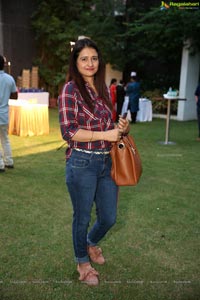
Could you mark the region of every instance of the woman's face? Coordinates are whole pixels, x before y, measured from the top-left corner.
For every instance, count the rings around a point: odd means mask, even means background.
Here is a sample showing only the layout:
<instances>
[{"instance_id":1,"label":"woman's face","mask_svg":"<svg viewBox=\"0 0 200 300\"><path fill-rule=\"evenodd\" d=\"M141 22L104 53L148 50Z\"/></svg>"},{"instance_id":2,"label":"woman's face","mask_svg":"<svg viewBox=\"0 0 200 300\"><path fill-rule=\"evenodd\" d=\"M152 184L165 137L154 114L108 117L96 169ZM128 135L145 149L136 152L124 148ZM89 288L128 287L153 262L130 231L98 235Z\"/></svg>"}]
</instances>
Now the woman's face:
<instances>
[{"instance_id":1,"label":"woman's face","mask_svg":"<svg viewBox=\"0 0 200 300\"><path fill-rule=\"evenodd\" d=\"M93 48L86 47L81 50L78 56L76 64L77 64L77 68L79 72L86 81L90 78L94 76L98 70L99 64L98 54L97 53L95 49Z\"/></svg>"}]
</instances>

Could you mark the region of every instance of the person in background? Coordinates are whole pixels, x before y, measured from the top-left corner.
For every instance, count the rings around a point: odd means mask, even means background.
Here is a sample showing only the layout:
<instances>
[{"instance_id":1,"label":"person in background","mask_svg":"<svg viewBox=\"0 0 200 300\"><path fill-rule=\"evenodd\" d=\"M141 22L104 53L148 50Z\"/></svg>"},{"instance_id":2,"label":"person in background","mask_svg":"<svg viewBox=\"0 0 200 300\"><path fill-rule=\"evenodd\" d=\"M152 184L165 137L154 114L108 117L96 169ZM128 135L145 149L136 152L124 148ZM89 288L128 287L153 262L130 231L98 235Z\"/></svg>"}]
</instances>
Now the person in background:
<instances>
[{"instance_id":1,"label":"person in background","mask_svg":"<svg viewBox=\"0 0 200 300\"><path fill-rule=\"evenodd\" d=\"M195 97L197 108L197 112L198 128L198 135L197 140L200 141L200 83L199 83L195 91Z\"/></svg>"},{"instance_id":2,"label":"person in background","mask_svg":"<svg viewBox=\"0 0 200 300\"><path fill-rule=\"evenodd\" d=\"M117 122L119 120L119 116L121 113L124 101L125 93L124 83L123 80L120 80L118 85L116 87L116 93L117 109L117 114L116 118Z\"/></svg>"},{"instance_id":3,"label":"person in background","mask_svg":"<svg viewBox=\"0 0 200 300\"><path fill-rule=\"evenodd\" d=\"M117 79L113 78L112 80L111 78L111 82L109 87L110 89L110 93L113 107L112 116L113 121L116 122L116 118L117 114L116 109L117 102L116 93Z\"/></svg>"},{"instance_id":4,"label":"person in background","mask_svg":"<svg viewBox=\"0 0 200 300\"><path fill-rule=\"evenodd\" d=\"M128 133L129 129L129 125L128 121L120 118L118 125L115 125L112 119L112 104L109 94L109 90L106 86L105 81L105 65L102 58L101 53L94 42L88 38L83 38L76 42L70 56L69 67L69 73L67 77L67 82L64 86L58 99L59 117L60 126L63 139L67 141L68 147L66 151L66 182L70 196L73 208L73 216L72 233L75 258L77 265L77 271L80 273L79 280L89 285L98 285L99 281L99 274L91 264L94 263L101 265L105 263L105 259L102 253L102 249L97 246L116 221L118 188L111 177L111 167L112 163L110 153L112 142L118 141L123 133ZM93 203L96 207L96 220L89 229Z\"/></svg>"},{"instance_id":5,"label":"person in background","mask_svg":"<svg viewBox=\"0 0 200 300\"><path fill-rule=\"evenodd\" d=\"M129 98L129 107L131 114L131 123L136 123L137 113L137 112L139 109L140 88L140 84L137 79L136 73L132 71L130 81L127 85L126 90L126 94Z\"/></svg>"},{"instance_id":6,"label":"person in background","mask_svg":"<svg viewBox=\"0 0 200 300\"><path fill-rule=\"evenodd\" d=\"M8 137L8 125L9 105L8 103L10 98L13 99L17 99L18 95L17 92L17 88L13 77L10 75L4 72L5 59L4 56L0 55L0 139L2 150L0 150L0 172L5 172L5 167L8 168L13 168L14 166L9 138Z\"/></svg>"}]
</instances>

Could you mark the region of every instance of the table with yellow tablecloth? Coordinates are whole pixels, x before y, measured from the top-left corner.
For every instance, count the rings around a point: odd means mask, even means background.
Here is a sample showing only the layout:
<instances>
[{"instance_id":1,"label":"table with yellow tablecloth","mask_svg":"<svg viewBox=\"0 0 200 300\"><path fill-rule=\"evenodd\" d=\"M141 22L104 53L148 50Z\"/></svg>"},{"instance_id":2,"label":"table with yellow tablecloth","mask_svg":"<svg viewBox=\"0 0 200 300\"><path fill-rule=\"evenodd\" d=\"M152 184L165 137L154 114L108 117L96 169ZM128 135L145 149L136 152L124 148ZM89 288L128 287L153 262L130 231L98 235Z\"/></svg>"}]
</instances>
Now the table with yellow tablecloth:
<instances>
[{"instance_id":1,"label":"table with yellow tablecloth","mask_svg":"<svg viewBox=\"0 0 200 300\"><path fill-rule=\"evenodd\" d=\"M40 135L49 134L49 118L48 107L47 105L26 103L22 101L16 100L9 100L9 134L12 134L22 136L27 136Z\"/></svg>"}]
</instances>

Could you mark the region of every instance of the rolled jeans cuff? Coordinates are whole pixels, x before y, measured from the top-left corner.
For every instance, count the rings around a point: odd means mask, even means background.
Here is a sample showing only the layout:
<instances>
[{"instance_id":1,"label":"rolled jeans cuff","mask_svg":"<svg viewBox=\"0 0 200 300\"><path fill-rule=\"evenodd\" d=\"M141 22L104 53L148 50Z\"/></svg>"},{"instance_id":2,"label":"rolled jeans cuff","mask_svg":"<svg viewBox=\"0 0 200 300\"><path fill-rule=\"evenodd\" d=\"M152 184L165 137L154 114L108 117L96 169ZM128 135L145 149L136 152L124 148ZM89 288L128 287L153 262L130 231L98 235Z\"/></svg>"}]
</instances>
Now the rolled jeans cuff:
<instances>
[{"instance_id":1,"label":"rolled jeans cuff","mask_svg":"<svg viewBox=\"0 0 200 300\"><path fill-rule=\"evenodd\" d=\"M96 243L91 242L89 238L87 236L87 242L88 246L96 246Z\"/></svg>"},{"instance_id":2,"label":"rolled jeans cuff","mask_svg":"<svg viewBox=\"0 0 200 300\"><path fill-rule=\"evenodd\" d=\"M76 257L75 258L76 263L85 263L90 262L89 256L87 255L85 256L80 258Z\"/></svg>"}]
</instances>

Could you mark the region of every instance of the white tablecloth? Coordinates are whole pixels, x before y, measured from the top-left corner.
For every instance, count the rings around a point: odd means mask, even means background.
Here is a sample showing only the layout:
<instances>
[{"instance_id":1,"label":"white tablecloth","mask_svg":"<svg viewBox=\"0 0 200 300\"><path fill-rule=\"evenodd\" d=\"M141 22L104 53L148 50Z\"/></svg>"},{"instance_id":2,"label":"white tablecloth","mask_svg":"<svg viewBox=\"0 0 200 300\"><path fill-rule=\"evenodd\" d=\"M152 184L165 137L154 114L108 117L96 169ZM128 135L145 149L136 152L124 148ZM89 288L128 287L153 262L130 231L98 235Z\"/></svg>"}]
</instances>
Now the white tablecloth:
<instances>
[{"instance_id":1,"label":"white tablecloth","mask_svg":"<svg viewBox=\"0 0 200 300\"><path fill-rule=\"evenodd\" d=\"M152 102L149 100L145 98L140 98L139 101L139 110L137 114L137 121L142 122L152 121Z\"/></svg>"},{"instance_id":2,"label":"white tablecloth","mask_svg":"<svg viewBox=\"0 0 200 300\"><path fill-rule=\"evenodd\" d=\"M152 121L152 102L146 98L140 98L139 101L139 110L137 114L137 121L142 122ZM129 100L127 96L126 95L124 102L121 114L123 115L124 113L125 112L128 110L128 115L127 116L130 121L131 119L131 115L129 110L128 109L128 105Z\"/></svg>"},{"instance_id":3,"label":"white tablecloth","mask_svg":"<svg viewBox=\"0 0 200 300\"><path fill-rule=\"evenodd\" d=\"M33 93L35 92L31 93L26 92L24 93L18 93L18 99L20 100L24 100L35 103L40 104L44 104L49 106L49 93L47 92L39 92Z\"/></svg>"}]
</instances>

